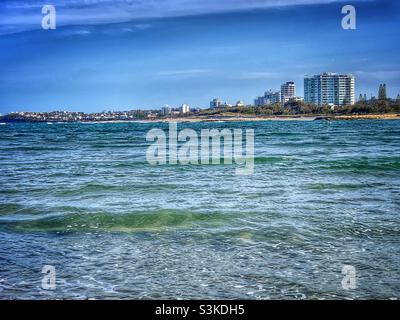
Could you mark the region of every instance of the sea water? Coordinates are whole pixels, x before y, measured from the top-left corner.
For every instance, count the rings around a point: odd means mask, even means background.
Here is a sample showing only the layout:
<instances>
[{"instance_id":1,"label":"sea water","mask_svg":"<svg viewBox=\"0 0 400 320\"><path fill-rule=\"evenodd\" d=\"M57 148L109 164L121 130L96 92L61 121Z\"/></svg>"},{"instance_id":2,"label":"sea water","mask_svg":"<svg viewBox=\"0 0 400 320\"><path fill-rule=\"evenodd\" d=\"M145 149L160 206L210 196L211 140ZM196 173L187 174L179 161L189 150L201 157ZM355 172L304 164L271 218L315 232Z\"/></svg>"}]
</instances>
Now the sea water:
<instances>
[{"instance_id":1,"label":"sea water","mask_svg":"<svg viewBox=\"0 0 400 320\"><path fill-rule=\"evenodd\" d=\"M168 124L157 123L45 124L9 124L0 127L0 299L36 299L59 298L88 299L112 298L131 299L263 299L400 298L400 120L372 121L286 121L203 123L180 123L178 129L255 129L255 172L250 176L236 175L235 165L150 165L146 160L146 133L155 128L168 130ZM56 290L43 290L41 269L46 265L54 266L56 273ZM356 273L356 288L343 288L343 266L353 266Z\"/></svg>"}]
</instances>

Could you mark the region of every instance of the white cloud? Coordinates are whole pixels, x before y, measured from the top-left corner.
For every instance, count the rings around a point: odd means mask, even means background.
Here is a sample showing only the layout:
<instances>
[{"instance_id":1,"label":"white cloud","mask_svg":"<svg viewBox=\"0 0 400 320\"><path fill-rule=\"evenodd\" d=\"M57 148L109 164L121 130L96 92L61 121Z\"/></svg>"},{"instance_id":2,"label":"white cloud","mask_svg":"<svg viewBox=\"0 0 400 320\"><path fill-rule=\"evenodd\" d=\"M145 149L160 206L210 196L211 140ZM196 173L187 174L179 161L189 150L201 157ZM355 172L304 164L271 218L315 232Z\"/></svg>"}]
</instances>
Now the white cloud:
<instances>
[{"instance_id":1,"label":"white cloud","mask_svg":"<svg viewBox=\"0 0 400 320\"><path fill-rule=\"evenodd\" d=\"M152 25L148 23L144 24L137 24L133 26L137 29L144 30L148 29L152 27Z\"/></svg>"},{"instance_id":2,"label":"white cloud","mask_svg":"<svg viewBox=\"0 0 400 320\"><path fill-rule=\"evenodd\" d=\"M158 72L159 77L160 76L175 77L184 78L191 77L202 74L210 73L211 71L207 69L183 69L179 70L166 70Z\"/></svg>"},{"instance_id":3,"label":"white cloud","mask_svg":"<svg viewBox=\"0 0 400 320\"><path fill-rule=\"evenodd\" d=\"M325 4L335 2L340 2L344 0L84 0L53 0L52 3L56 7L58 23L59 26L66 25L81 25L124 22L140 19L177 16L181 16L223 12L298 5ZM7 33L26 30L40 27L41 13L41 6L48 3L44 1L21 0L6 0L0 2L0 12L2 12L2 18L0 21L0 33ZM138 24L136 28L147 28L147 24Z\"/></svg>"},{"instance_id":4,"label":"white cloud","mask_svg":"<svg viewBox=\"0 0 400 320\"><path fill-rule=\"evenodd\" d=\"M136 30L146 30L152 28L152 25L150 24L137 24L130 27L125 27L121 28L122 31L127 32L134 32Z\"/></svg>"},{"instance_id":5,"label":"white cloud","mask_svg":"<svg viewBox=\"0 0 400 320\"><path fill-rule=\"evenodd\" d=\"M281 74L276 72L261 71L259 72L247 72L243 73L238 77L242 79L247 79L251 80L256 79L273 79L280 78L281 76Z\"/></svg>"},{"instance_id":6,"label":"white cloud","mask_svg":"<svg viewBox=\"0 0 400 320\"><path fill-rule=\"evenodd\" d=\"M88 30L84 30L82 29L80 30L69 30L64 33L67 35L88 35L92 33Z\"/></svg>"}]
</instances>

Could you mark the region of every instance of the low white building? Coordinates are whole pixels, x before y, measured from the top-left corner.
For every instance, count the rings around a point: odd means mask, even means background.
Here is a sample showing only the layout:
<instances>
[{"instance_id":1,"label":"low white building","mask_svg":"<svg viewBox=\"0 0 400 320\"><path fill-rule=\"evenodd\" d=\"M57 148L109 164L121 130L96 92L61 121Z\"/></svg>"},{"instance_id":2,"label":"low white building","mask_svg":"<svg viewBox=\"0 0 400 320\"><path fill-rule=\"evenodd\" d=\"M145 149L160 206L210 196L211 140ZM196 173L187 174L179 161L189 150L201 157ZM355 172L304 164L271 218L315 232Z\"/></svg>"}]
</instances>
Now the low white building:
<instances>
[{"instance_id":1,"label":"low white building","mask_svg":"<svg viewBox=\"0 0 400 320\"><path fill-rule=\"evenodd\" d=\"M236 107L244 107L245 105L245 103L241 100L236 103Z\"/></svg>"},{"instance_id":2,"label":"low white building","mask_svg":"<svg viewBox=\"0 0 400 320\"><path fill-rule=\"evenodd\" d=\"M280 102L281 100L281 96L279 91L274 91L270 90L266 92L265 92L264 96L256 98L254 102L255 105L258 106L262 106L275 104Z\"/></svg>"},{"instance_id":3,"label":"low white building","mask_svg":"<svg viewBox=\"0 0 400 320\"><path fill-rule=\"evenodd\" d=\"M214 109L215 108L222 108L226 106L226 102L224 102L217 98L214 98L210 103L210 108Z\"/></svg>"},{"instance_id":4,"label":"low white building","mask_svg":"<svg viewBox=\"0 0 400 320\"><path fill-rule=\"evenodd\" d=\"M167 106L163 107L161 111L164 116L166 116L171 115L172 111L172 109L169 105L165 105Z\"/></svg>"}]
</instances>

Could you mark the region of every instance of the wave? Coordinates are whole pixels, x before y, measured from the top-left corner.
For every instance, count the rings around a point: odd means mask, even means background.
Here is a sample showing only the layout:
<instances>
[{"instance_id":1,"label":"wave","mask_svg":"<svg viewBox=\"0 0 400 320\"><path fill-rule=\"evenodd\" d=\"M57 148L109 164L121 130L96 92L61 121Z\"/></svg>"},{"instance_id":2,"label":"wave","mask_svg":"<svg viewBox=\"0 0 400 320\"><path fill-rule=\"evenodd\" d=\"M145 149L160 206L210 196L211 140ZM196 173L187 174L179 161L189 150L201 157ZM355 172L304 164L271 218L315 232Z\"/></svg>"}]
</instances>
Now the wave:
<instances>
[{"instance_id":1,"label":"wave","mask_svg":"<svg viewBox=\"0 0 400 320\"><path fill-rule=\"evenodd\" d=\"M24 219L18 218L18 215L5 217L0 218L0 225L13 231L20 232L59 232L63 233L68 232L160 232L178 228L189 227L203 223L215 226L231 219L231 215L219 213L203 213L172 210L157 210L159 211L138 212L134 212L122 214L114 214L105 212L91 213L77 213L24 217Z\"/></svg>"},{"instance_id":2,"label":"wave","mask_svg":"<svg viewBox=\"0 0 400 320\"><path fill-rule=\"evenodd\" d=\"M70 150L66 147L60 147L50 146L48 147L33 145L31 146L26 146L10 147L6 147L2 149L5 152L26 151L65 151Z\"/></svg>"},{"instance_id":3,"label":"wave","mask_svg":"<svg viewBox=\"0 0 400 320\"><path fill-rule=\"evenodd\" d=\"M346 170L361 171L363 172L368 171L372 172L377 171L385 171L400 170L400 157L386 157L388 158L365 159L348 159L328 161L324 161L320 163L321 167L326 168L333 170Z\"/></svg>"},{"instance_id":4,"label":"wave","mask_svg":"<svg viewBox=\"0 0 400 320\"><path fill-rule=\"evenodd\" d=\"M365 184L351 183L333 184L335 183L330 184L328 183L319 183L315 184L311 184L307 186L308 189L313 190L355 190L369 188L373 188L385 186L385 184L381 183L369 183Z\"/></svg>"},{"instance_id":5,"label":"wave","mask_svg":"<svg viewBox=\"0 0 400 320\"><path fill-rule=\"evenodd\" d=\"M138 192L142 191L151 192L167 191L179 188L179 185L175 184L148 184L144 183L132 184L120 184L116 185L95 183L89 183L78 188L59 190L55 192L59 196L82 195L89 194L98 194L100 197L103 193L116 192Z\"/></svg>"},{"instance_id":6,"label":"wave","mask_svg":"<svg viewBox=\"0 0 400 320\"><path fill-rule=\"evenodd\" d=\"M370 238L386 238L386 239L390 237L397 242L399 242L400 230L397 224L397 222L392 224L378 225L373 224L369 225L364 223L356 222L358 223L352 223L345 225L334 225L330 224L325 226L325 232L335 237L347 237Z\"/></svg>"},{"instance_id":7,"label":"wave","mask_svg":"<svg viewBox=\"0 0 400 320\"><path fill-rule=\"evenodd\" d=\"M12 214L14 214L22 210L24 210L25 207L22 205L14 203L4 203L0 204L0 216Z\"/></svg>"},{"instance_id":8,"label":"wave","mask_svg":"<svg viewBox=\"0 0 400 320\"><path fill-rule=\"evenodd\" d=\"M254 163L257 164L271 164L275 163L286 162L296 160L296 158L292 156L258 156L254 158Z\"/></svg>"}]
</instances>

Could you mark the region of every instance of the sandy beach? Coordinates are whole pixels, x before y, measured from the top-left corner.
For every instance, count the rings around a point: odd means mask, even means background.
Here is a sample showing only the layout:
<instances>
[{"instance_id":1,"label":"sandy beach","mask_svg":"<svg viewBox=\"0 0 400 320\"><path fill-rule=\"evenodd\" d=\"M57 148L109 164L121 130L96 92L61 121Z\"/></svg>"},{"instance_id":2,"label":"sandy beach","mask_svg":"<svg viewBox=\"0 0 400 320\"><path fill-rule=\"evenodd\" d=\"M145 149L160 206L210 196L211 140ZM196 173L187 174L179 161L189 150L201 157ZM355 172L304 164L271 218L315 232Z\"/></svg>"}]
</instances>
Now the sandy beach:
<instances>
[{"instance_id":1,"label":"sandy beach","mask_svg":"<svg viewBox=\"0 0 400 320\"><path fill-rule=\"evenodd\" d=\"M316 115L294 116L239 116L235 117L229 116L215 116L211 117L207 116L201 116L182 118L169 118L153 120L149 120L149 122L229 122L262 121L304 121L327 120L333 121L344 120L391 120L400 119L400 114L368 114L366 115Z\"/></svg>"}]
</instances>

